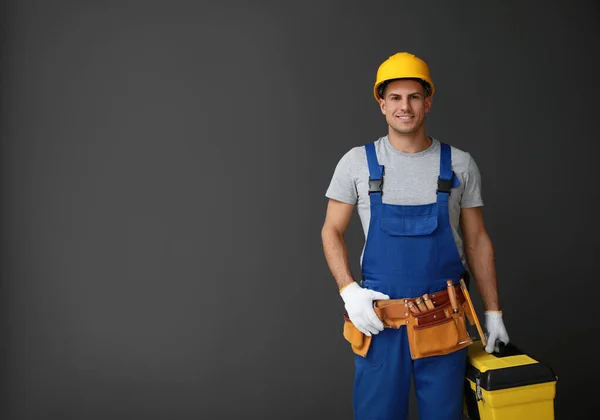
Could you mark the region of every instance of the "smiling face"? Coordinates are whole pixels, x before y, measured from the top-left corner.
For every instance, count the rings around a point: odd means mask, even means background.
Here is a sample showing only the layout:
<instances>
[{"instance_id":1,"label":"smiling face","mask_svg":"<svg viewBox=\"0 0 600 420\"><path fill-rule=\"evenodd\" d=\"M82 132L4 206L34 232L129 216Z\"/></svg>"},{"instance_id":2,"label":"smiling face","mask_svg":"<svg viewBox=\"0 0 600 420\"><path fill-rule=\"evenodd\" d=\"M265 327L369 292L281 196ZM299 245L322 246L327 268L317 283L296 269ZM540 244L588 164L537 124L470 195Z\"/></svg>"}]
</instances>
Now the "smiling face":
<instances>
[{"instance_id":1,"label":"smiling face","mask_svg":"<svg viewBox=\"0 0 600 420\"><path fill-rule=\"evenodd\" d=\"M380 108L385 117L390 129L401 135L414 134L424 131L424 125L425 115L429 112L432 102L432 98L426 96L426 92L423 86L418 82L414 80L397 80L389 83L385 89L384 95L384 99L380 99Z\"/></svg>"}]
</instances>

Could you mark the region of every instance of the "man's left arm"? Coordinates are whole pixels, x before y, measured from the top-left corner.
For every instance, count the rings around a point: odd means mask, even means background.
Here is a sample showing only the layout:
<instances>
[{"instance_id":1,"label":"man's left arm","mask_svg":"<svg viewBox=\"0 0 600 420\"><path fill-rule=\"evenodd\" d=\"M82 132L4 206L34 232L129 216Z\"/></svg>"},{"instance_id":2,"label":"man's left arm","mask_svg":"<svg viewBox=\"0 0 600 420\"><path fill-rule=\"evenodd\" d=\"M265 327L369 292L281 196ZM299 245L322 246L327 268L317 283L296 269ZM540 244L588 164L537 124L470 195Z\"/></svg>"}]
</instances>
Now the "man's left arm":
<instances>
[{"instance_id":1,"label":"man's left arm","mask_svg":"<svg viewBox=\"0 0 600 420\"><path fill-rule=\"evenodd\" d=\"M463 233L463 238L465 254L467 261L476 283L484 304L486 311L500 311L493 244L485 228L481 207L474 207L461 209L460 219L461 229Z\"/></svg>"},{"instance_id":2,"label":"man's left arm","mask_svg":"<svg viewBox=\"0 0 600 420\"><path fill-rule=\"evenodd\" d=\"M506 344L510 341L503 322L499 301L493 244L485 228L481 207L461 208L460 224L463 236L465 254L467 261L484 304L485 310L485 323L488 334L488 342L485 350L490 353L495 350L499 350L495 340L500 340Z\"/></svg>"}]
</instances>

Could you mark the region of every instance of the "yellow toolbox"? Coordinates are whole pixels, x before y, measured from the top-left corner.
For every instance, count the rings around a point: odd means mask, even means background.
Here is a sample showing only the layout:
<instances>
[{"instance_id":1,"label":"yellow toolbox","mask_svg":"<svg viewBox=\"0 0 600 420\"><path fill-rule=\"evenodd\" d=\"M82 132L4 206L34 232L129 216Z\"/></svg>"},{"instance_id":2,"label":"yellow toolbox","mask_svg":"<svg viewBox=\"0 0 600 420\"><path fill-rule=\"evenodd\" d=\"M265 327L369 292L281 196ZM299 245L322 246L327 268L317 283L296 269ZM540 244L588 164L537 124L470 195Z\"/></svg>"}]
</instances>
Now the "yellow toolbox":
<instances>
[{"instance_id":1,"label":"yellow toolbox","mask_svg":"<svg viewBox=\"0 0 600 420\"><path fill-rule=\"evenodd\" d=\"M511 343L501 346L500 351L489 354L484 349L482 343L478 341L468 347L468 363L465 384L465 411L471 420L554 420L554 399L556 391L556 384L558 379L550 367L534 359L520 350Z\"/></svg>"}]
</instances>

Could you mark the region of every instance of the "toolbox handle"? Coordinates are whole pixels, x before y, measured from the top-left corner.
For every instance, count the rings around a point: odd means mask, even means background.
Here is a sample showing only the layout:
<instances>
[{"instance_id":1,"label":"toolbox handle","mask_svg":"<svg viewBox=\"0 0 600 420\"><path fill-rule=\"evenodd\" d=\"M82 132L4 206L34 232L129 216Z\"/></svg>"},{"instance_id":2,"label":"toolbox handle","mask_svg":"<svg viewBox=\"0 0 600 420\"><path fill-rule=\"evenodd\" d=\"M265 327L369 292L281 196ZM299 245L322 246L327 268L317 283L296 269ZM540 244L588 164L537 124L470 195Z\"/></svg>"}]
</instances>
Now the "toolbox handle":
<instances>
[{"instance_id":1,"label":"toolbox handle","mask_svg":"<svg viewBox=\"0 0 600 420\"><path fill-rule=\"evenodd\" d=\"M505 343L499 340L495 340L499 350L497 351L493 350L492 355L500 358L518 355L526 354L512 343L505 344Z\"/></svg>"},{"instance_id":2,"label":"toolbox handle","mask_svg":"<svg viewBox=\"0 0 600 420\"><path fill-rule=\"evenodd\" d=\"M493 350L493 354L498 357L505 357L507 352L505 343L500 340L496 340L496 346L498 346L498 351Z\"/></svg>"}]
</instances>

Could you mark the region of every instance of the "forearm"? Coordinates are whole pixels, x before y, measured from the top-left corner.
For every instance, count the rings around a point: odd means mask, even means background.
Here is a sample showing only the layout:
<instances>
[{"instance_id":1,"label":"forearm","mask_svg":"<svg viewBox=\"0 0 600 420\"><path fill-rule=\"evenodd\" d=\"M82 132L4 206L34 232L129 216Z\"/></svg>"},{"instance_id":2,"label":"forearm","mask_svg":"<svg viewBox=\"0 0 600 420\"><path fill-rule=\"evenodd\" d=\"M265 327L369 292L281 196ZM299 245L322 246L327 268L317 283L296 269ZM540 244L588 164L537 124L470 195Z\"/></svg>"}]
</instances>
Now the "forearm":
<instances>
[{"instance_id":1,"label":"forearm","mask_svg":"<svg viewBox=\"0 0 600 420\"><path fill-rule=\"evenodd\" d=\"M343 235L332 229L323 228L322 233L322 240L325 257L330 270L340 290L349 284L354 281L350 268L348 256L347 247Z\"/></svg>"},{"instance_id":2,"label":"forearm","mask_svg":"<svg viewBox=\"0 0 600 420\"><path fill-rule=\"evenodd\" d=\"M475 280L477 287L482 298L485 310L489 310L496 311L500 310L498 294L496 272L493 246L490 237L486 232L482 232L465 244L465 251L468 263Z\"/></svg>"}]
</instances>

